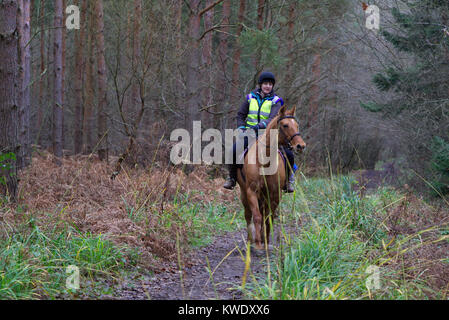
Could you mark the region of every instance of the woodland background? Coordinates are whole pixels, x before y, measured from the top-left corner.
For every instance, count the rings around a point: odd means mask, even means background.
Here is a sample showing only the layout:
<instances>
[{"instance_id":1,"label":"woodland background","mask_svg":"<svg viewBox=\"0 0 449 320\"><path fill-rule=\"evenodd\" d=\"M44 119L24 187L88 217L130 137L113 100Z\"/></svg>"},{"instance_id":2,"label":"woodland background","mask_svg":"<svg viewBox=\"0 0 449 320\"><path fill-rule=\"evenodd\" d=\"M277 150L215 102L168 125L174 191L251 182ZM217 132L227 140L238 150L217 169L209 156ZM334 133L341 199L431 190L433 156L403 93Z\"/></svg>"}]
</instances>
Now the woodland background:
<instances>
[{"instance_id":1,"label":"woodland background","mask_svg":"<svg viewBox=\"0 0 449 320\"><path fill-rule=\"evenodd\" d=\"M53 0L1 0L0 6L0 117L2 125L0 140L3 190L14 198L21 169L29 165L34 151L48 148L58 159L65 155L97 153L100 160L111 161L110 156L118 156L117 167L124 163L144 166L152 161L155 150L169 148L170 131L182 127L190 129L194 120L201 120L204 128L235 128L235 114L244 96L255 87L258 73L269 69L278 77L275 89L289 107L296 105L300 126L308 147L300 162L310 167L327 167L336 172L346 172L357 169L373 169L384 164L402 172L401 182L441 195L448 191L449 171L449 5L446 0L399 1L391 0L362 2L357 0L221 0L156 1L146 0ZM76 4L81 12L81 30L66 30L65 7ZM375 32L366 28L366 4L376 4L380 9L380 31Z\"/></svg>"}]
</instances>

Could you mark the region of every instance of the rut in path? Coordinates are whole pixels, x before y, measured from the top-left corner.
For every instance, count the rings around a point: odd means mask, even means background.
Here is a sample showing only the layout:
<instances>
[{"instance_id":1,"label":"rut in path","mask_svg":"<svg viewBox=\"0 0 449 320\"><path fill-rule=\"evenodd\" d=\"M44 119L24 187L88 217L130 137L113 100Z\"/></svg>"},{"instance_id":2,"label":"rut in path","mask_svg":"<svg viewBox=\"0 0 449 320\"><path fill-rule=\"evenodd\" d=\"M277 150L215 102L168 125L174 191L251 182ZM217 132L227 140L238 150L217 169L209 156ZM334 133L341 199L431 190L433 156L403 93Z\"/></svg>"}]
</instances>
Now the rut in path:
<instances>
[{"instance_id":1,"label":"rut in path","mask_svg":"<svg viewBox=\"0 0 449 320\"><path fill-rule=\"evenodd\" d=\"M179 300L177 299L200 300L214 299L229 300L245 299L243 293L235 288L241 285L245 267L241 254L246 255L246 229L240 231L227 233L216 237L211 245L201 248L197 251L194 264L190 267L186 268L184 272L170 273L163 273L155 275L152 279L143 283L141 288L129 289L122 290L121 298L126 299ZM266 254L257 257L252 251L250 270L247 277L249 283L252 280L251 272L257 278L265 276ZM212 278L211 278L208 265L213 272Z\"/></svg>"}]
</instances>

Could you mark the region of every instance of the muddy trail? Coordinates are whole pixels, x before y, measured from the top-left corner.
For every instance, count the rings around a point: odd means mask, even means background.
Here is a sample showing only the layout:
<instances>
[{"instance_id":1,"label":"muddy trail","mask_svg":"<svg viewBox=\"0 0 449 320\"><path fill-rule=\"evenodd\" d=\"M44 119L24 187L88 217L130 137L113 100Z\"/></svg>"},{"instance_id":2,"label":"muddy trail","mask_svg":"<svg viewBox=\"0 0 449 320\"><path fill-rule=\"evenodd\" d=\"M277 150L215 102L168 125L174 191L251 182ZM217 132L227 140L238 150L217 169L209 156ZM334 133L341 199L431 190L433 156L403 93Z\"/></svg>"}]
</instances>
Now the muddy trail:
<instances>
[{"instance_id":1,"label":"muddy trail","mask_svg":"<svg viewBox=\"0 0 449 320\"><path fill-rule=\"evenodd\" d=\"M211 299L232 300L248 299L238 287L241 286L245 268L246 242L246 229L234 232L230 232L216 237L212 243L195 251L192 264L182 271L174 270L157 274L133 288L122 288L114 298L118 299L130 299L135 300L140 299L163 300L207 300ZM266 274L267 258L266 253L256 255L252 249L250 267L247 277L247 283L252 282L253 276L257 279L264 278ZM272 259L276 248L276 241L270 252L270 259ZM275 239L280 229L275 227Z\"/></svg>"}]
</instances>

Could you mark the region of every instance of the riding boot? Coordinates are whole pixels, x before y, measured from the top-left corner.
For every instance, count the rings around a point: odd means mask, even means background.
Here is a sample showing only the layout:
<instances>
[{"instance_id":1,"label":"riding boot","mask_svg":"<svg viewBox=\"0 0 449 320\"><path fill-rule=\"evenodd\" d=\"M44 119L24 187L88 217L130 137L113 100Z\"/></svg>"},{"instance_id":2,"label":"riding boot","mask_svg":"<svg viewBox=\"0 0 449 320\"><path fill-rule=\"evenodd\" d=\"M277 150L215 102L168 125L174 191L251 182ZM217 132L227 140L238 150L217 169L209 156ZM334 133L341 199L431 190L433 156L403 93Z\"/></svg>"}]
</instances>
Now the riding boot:
<instances>
[{"instance_id":1,"label":"riding boot","mask_svg":"<svg viewBox=\"0 0 449 320\"><path fill-rule=\"evenodd\" d=\"M287 193L291 193L294 192L295 188L295 177L293 172L291 172L288 178L286 191Z\"/></svg>"},{"instance_id":2,"label":"riding boot","mask_svg":"<svg viewBox=\"0 0 449 320\"><path fill-rule=\"evenodd\" d=\"M225 188L231 190L236 186L237 174L237 166L235 165L229 165L229 175L224 185L222 186Z\"/></svg>"}]
</instances>

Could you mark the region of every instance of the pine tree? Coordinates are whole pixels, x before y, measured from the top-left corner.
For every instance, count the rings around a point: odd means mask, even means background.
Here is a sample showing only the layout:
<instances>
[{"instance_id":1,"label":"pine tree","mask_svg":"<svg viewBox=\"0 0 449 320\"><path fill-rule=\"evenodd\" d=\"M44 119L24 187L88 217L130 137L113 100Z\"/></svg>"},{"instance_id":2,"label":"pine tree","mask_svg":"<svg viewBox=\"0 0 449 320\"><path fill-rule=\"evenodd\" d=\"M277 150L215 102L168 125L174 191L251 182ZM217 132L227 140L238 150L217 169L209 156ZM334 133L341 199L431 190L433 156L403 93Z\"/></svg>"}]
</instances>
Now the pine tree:
<instances>
[{"instance_id":1,"label":"pine tree","mask_svg":"<svg viewBox=\"0 0 449 320\"><path fill-rule=\"evenodd\" d=\"M384 104L366 103L361 105L370 111L380 112L397 117L408 117L407 128L410 133L410 156L415 159L425 159L428 163L422 167L433 170L434 186L438 186L439 191L449 191L449 187L442 182L441 178L447 174L445 166L434 166L436 157L440 163L449 161L449 155L441 150L446 150L449 145L448 115L449 109L449 46L449 26L448 22L449 8L449 2L441 0L423 0L409 3L409 13L401 12L396 8L392 9L392 13L399 31L393 32L382 30L383 37L394 46L397 50L410 56L412 63L406 64L393 61L383 72L375 75L373 81L377 88L382 91L395 91L397 98ZM442 159L447 156L446 160Z\"/></svg>"}]
</instances>

